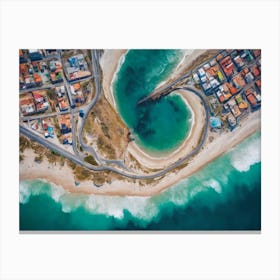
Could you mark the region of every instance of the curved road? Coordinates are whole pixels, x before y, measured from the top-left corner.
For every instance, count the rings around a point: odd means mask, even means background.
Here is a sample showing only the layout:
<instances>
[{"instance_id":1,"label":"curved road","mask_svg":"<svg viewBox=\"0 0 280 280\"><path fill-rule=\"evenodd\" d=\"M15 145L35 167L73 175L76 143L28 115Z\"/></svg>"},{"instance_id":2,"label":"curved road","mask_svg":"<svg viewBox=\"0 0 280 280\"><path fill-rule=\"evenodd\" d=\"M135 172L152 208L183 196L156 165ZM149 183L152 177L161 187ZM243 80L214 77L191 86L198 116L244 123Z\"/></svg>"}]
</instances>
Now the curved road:
<instances>
[{"instance_id":1,"label":"curved road","mask_svg":"<svg viewBox=\"0 0 280 280\"><path fill-rule=\"evenodd\" d=\"M78 136L82 149L90 153L95 159L97 163L102 164L102 163L109 164L115 164L122 168L126 170L130 169L125 165L123 161L119 160L111 160L105 159L101 157L97 153L93 148L94 147L88 146L86 145L83 140L82 133L85 123L86 118L87 118L89 113L98 100L100 96L102 90L100 77L99 60L97 50L92 50L91 55L92 53L92 61L93 71L95 79L94 78L95 84L95 95L91 102L88 104L86 108L84 108L84 116L81 121L81 124L78 130Z\"/></svg>"},{"instance_id":2,"label":"curved road","mask_svg":"<svg viewBox=\"0 0 280 280\"><path fill-rule=\"evenodd\" d=\"M44 139L28 129L20 125L20 133L21 133L30 138L30 139L39 143L67 158L75 163L94 171L111 171L119 174L125 177L136 179L153 179L162 176L178 167L193 156L198 153L205 141L207 134L209 122L209 110L206 102L203 97L199 92L192 88L188 87L181 87L179 88L172 89L172 92L178 90L184 90L189 91L195 94L200 98L203 103L205 109L206 115L206 122L200 142L194 150L184 157L172 164L166 168L160 171L149 174L136 174L122 171L114 167L102 165L94 166L88 163L83 161L80 157L76 157L76 156L61 148L55 144ZM87 114L98 99L99 96L96 93L95 100L92 106L87 106ZM89 151L93 151L95 152L93 148L88 146L83 143L82 147ZM81 136L81 132L83 127L82 125L79 130L79 136ZM83 124L85 120L83 117Z\"/></svg>"}]
</instances>

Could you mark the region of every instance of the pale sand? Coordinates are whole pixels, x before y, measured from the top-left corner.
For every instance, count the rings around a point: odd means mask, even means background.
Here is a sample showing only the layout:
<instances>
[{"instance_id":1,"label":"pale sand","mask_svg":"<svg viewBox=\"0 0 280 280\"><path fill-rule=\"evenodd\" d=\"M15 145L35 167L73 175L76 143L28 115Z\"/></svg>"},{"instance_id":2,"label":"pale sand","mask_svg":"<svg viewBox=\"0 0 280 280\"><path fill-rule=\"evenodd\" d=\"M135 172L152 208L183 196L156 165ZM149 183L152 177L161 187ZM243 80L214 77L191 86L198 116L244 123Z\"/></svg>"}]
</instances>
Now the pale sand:
<instances>
[{"instance_id":1,"label":"pale sand","mask_svg":"<svg viewBox=\"0 0 280 280\"><path fill-rule=\"evenodd\" d=\"M87 181L81 182L79 186L74 186L74 177L71 169L67 166L61 167L57 164L56 166L49 164L46 160L39 164L34 162L34 154L31 150L25 152L25 158L20 164L20 180L41 178L62 186L67 190L71 192L79 192L89 194L127 195L140 196L149 196L154 195L196 172L205 165L239 143L252 134L260 129L261 122L260 119L261 111L252 113L242 122L242 126L237 128L232 132L223 134L216 137L213 142L205 144L203 148L185 168L167 175L155 184L151 185L140 186L138 182L132 183L126 180L114 181L110 184L105 184L100 188L95 187L91 181ZM122 57L124 57L126 50L111 50L105 52L101 60L101 66L103 70L103 87L105 96L114 108L116 108L111 90L111 83L116 72L121 63ZM204 110L201 105L199 107L197 97L182 90L180 93L192 109L195 115L194 122L190 137L183 143L177 155L173 155L170 158L183 156L192 146L198 140L197 135L204 125L204 121L202 115ZM186 68L189 63L193 61L195 56L198 56L202 53L196 53L194 57L185 58L187 62L181 64L176 70L176 74ZM157 159L149 157L144 164L155 167ZM129 147L131 153L141 153L140 159L145 162L142 152L139 148L135 148Z\"/></svg>"},{"instance_id":2,"label":"pale sand","mask_svg":"<svg viewBox=\"0 0 280 280\"><path fill-rule=\"evenodd\" d=\"M205 122L205 111L198 97L185 91L181 91L180 93L184 100L190 108L192 110L194 118L192 128L188 137L177 150L165 156L151 156L146 153L134 142L129 143L127 151L139 162L145 167L153 169L161 169L175 162L180 158L188 154L196 146ZM127 50L105 50L100 62L103 74L103 83L102 83L105 96L112 106L117 110L112 91L112 84L119 69L124 60ZM207 50L184 50L184 55L181 61L173 72L168 80L173 79L184 72L193 62L193 61Z\"/></svg>"},{"instance_id":3,"label":"pale sand","mask_svg":"<svg viewBox=\"0 0 280 280\"><path fill-rule=\"evenodd\" d=\"M208 50L202 49L190 49L186 50L182 50L184 51L183 57L177 66L172 72L168 79L160 83L157 87L158 88L162 86L166 83L168 83L176 79L180 76L187 73L186 71L191 64L201 55L207 51Z\"/></svg>"},{"instance_id":4,"label":"pale sand","mask_svg":"<svg viewBox=\"0 0 280 280\"><path fill-rule=\"evenodd\" d=\"M54 165L50 164L45 160L40 164L34 163L34 158L35 154L30 150L26 150L24 160L20 162L20 180L37 179L42 178L61 186L69 192L91 194L124 195L133 196L152 196L177 183L181 180L191 175L213 160L229 150L256 131L260 130L261 124L260 120L261 112L257 110L257 112L252 113L242 122L242 126L235 129L233 132L225 133L216 137L214 141L205 145L203 149L191 160L187 166L180 170L167 175L155 184L150 185L140 186L138 182L134 183L128 182L124 180L114 181L110 184L106 183L100 188L95 187L91 181L87 181L81 182L79 186L75 187L74 182L74 177L71 170L68 166L60 167L59 164Z\"/></svg>"},{"instance_id":5,"label":"pale sand","mask_svg":"<svg viewBox=\"0 0 280 280\"><path fill-rule=\"evenodd\" d=\"M185 140L180 146L180 147L173 152L165 156L156 157L149 155L139 148L139 146L134 142L130 142L128 146L128 151L144 166L153 169L160 169L164 168L190 153L197 145L205 123L205 110L200 101L199 97L190 92L187 92L182 90L178 92L183 98L187 105L192 111L192 126L187 138Z\"/></svg>"},{"instance_id":6,"label":"pale sand","mask_svg":"<svg viewBox=\"0 0 280 280\"><path fill-rule=\"evenodd\" d=\"M104 94L106 98L112 106L116 109L116 106L112 92L112 83L115 78L115 76L119 69L127 52L127 50L123 49L121 50L105 50L100 60L100 65L102 69L103 75L102 85Z\"/></svg>"},{"instance_id":7,"label":"pale sand","mask_svg":"<svg viewBox=\"0 0 280 280\"><path fill-rule=\"evenodd\" d=\"M100 64L102 69L103 75L103 79L102 83L103 91L105 96L112 106L116 109L116 105L114 99L112 91L112 84L119 69L124 60L125 56L128 51L127 49L119 49L115 50L113 49L111 50L104 50L104 54L102 56L100 60ZM184 55L182 59L178 65L171 74L169 78L158 85L159 86L170 80L172 80L183 73L194 61L196 59L202 54L206 52L205 50L194 49L196 50L184 50Z\"/></svg>"},{"instance_id":8,"label":"pale sand","mask_svg":"<svg viewBox=\"0 0 280 280\"><path fill-rule=\"evenodd\" d=\"M39 179L43 179L62 187L67 191L72 193L95 194L102 194L123 195L130 194L130 190L133 190L137 185L137 183L134 187L131 183L124 181L118 182L116 181L111 184L107 184L99 188L95 186L92 181L80 181L78 186L75 185L75 180L74 175L71 168L67 165L62 166L58 163L54 164L49 163L46 158L40 163L33 162L36 155L33 150L27 148L24 152L24 159L20 162L19 167L19 177L20 181L29 180ZM117 186L115 191L116 184Z\"/></svg>"}]
</instances>

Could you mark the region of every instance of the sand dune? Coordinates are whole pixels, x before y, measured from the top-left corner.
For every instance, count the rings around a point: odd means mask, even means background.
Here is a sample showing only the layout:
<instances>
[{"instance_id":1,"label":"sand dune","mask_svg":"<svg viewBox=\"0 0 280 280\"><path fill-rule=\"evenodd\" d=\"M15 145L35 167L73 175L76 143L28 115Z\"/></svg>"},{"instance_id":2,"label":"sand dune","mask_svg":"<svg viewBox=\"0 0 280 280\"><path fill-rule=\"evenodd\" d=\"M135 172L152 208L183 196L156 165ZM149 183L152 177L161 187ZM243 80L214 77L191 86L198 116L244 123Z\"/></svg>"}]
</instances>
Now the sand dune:
<instances>
[{"instance_id":1,"label":"sand dune","mask_svg":"<svg viewBox=\"0 0 280 280\"><path fill-rule=\"evenodd\" d=\"M212 141L207 140L199 153L182 169L167 175L162 179L150 185L148 184L144 186L138 182L134 183L129 183L126 179L113 181L111 184L105 184L100 188L96 188L91 181L83 181L79 186L75 186L74 181L74 176L71 169L67 166L62 167L50 164L45 160L40 164L34 163L34 153L30 150L26 150L24 159L20 164L20 180L42 178L62 186L70 192L76 192L100 194L118 195L150 196L156 194L171 186L194 173L210 162L236 145L255 132L260 130L261 123L260 119L261 113L262 112L258 111L250 114L242 122L233 132L223 133L219 135L211 133ZM163 168L190 152L197 143L205 122L205 111L198 97L186 91L178 91L193 112L193 125L188 137L178 149L171 154L161 157L153 157L145 153L132 141L128 146L128 151L143 165L150 168ZM104 95L114 108L116 108L111 86L115 75L124 57L126 50L106 50L103 55L100 62L103 72L103 87ZM201 51L194 51L183 59L179 67L177 67L172 76L177 74L189 66L195 58L201 54Z\"/></svg>"}]
</instances>

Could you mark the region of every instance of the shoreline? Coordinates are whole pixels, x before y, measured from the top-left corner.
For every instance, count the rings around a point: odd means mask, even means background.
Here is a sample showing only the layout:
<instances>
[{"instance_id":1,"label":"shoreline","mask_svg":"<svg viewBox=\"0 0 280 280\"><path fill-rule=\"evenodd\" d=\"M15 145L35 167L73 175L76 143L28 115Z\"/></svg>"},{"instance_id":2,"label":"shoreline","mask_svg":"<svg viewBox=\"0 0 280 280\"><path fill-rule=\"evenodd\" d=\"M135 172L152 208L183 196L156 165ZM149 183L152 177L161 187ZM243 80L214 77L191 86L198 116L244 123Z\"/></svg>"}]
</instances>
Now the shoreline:
<instances>
[{"instance_id":1,"label":"shoreline","mask_svg":"<svg viewBox=\"0 0 280 280\"><path fill-rule=\"evenodd\" d=\"M45 160L39 164L34 162L35 153L31 150L24 151L25 158L20 164L20 181L27 180L44 179L62 187L67 191L72 193L95 194L124 196L136 196L147 197L155 195L176 184L180 181L192 175L214 160L228 151L259 130L261 126L260 119L260 111L255 112L250 114L246 122L231 132L220 135L212 143L207 143L204 147L186 167L168 174L154 184L142 186L138 182L134 183L129 182L126 180L116 180L111 183L112 184L106 183L100 188L94 187L92 181L81 181L79 186L75 186L75 180L71 168L65 165L65 166L57 168L54 164L50 164Z\"/></svg>"},{"instance_id":2,"label":"shoreline","mask_svg":"<svg viewBox=\"0 0 280 280\"><path fill-rule=\"evenodd\" d=\"M81 181L79 186L75 186L75 178L72 170L68 165L61 166L58 164L49 164L46 158L39 164L34 162L35 153L31 150L26 150L24 153L25 158L20 164L20 180L44 179L50 182L63 187L67 191L72 193L95 194L124 196L152 196L161 192L193 174L215 159L228 151L254 133L260 130L261 124L260 118L261 112L257 111L248 115L234 131L220 134L214 134L209 132L205 143L200 151L188 162L187 166L167 174L161 179L151 184L141 184L139 180L135 182L126 178L119 180L115 180L110 183L106 183L101 187L95 187L92 181ZM197 96L184 90L178 90L175 94L180 94L186 104L192 111L192 124L191 129L187 137L181 145L173 152L165 157L153 157L147 154L137 145L133 142L129 143L127 150L133 156L143 165L151 169L161 169L176 161L181 157L187 154L193 149L205 124L205 110ZM102 68L103 76L102 86L105 97L109 102L113 108L117 111L112 89L112 84L116 77L118 71L124 60L127 50L110 50L105 53L100 62ZM193 52L189 55L185 55L183 63L176 68L165 82L170 80L174 75L178 75L180 71L184 71L197 58L192 56ZM198 56L206 50L197 50L196 56ZM209 134L214 137L210 142L209 138ZM142 180L142 183L146 181Z\"/></svg>"},{"instance_id":3,"label":"shoreline","mask_svg":"<svg viewBox=\"0 0 280 280\"><path fill-rule=\"evenodd\" d=\"M198 138L200 134L199 130L203 128L203 119L205 115L205 111L198 98L193 97L193 93L188 95L183 91L178 91L186 105L192 112L192 125L187 137L174 151L160 155L150 154L145 151L138 145L134 142L129 142L127 150L139 163L147 168L154 169L161 169L177 161L181 157L189 153L191 147L197 144L194 138ZM119 115L113 93L113 84L116 78L118 72L125 59L125 56L129 50L106 50L100 62L102 67L103 77L102 85L104 90L103 91L106 98ZM197 50L184 50L184 55L179 63L167 79L161 82L158 86L163 84L174 78L190 66L197 57L206 52L206 50Z\"/></svg>"},{"instance_id":4,"label":"shoreline","mask_svg":"<svg viewBox=\"0 0 280 280\"><path fill-rule=\"evenodd\" d=\"M199 136L204 126L205 122L205 112L204 107L200 104L200 100L198 97L191 93L188 96L188 92L177 90L176 94L180 95L188 108L191 112L192 116L192 123L191 128L187 136L177 149L172 152L165 155L158 156L153 156L147 153L143 150L134 142L130 142L127 149L130 154L136 158L139 163L144 166L151 169L155 169L157 168L161 169L177 161L183 156L188 154L198 143Z\"/></svg>"},{"instance_id":5,"label":"shoreline","mask_svg":"<svg viewBox=\"0 0 280 280\"><path fill-rule=\"evenodd\" d=\"M114 97L112 93L113 88L112 87L117 74L121 66L125 59L125 56L128 51L127 49L122 49L120 50L106 50L101 58L100 63L102 69L103 77L102 84L103 90L105 97L114 109L117 110L116 105L116 103Z\"/></svg>"}]
</instances>

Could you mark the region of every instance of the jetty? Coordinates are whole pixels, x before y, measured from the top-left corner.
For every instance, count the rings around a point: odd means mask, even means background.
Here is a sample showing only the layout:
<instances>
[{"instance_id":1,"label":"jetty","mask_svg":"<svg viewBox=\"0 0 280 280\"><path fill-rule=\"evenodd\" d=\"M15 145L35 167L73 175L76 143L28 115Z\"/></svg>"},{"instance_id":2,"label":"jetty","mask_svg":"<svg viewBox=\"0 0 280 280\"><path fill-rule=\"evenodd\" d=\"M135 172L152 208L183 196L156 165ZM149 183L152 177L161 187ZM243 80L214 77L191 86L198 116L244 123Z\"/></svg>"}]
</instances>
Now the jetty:
<instances>
[{"instance_id":1,"label":"jetty","mask_svg":"<svg viewBox=\"0 0 280 280\"><path fill-rule=\"evenodd\" d=\"M184 75L177 79L173 81L169 81L158 87L150 94L144 98L140 100L137 104L139 105L149 100L153 100L153 101L161 97L161 96L169 94L171 92L180 86L190 75L190 73L186 73L188 74Z\"/></svg>"}]
</instances>

